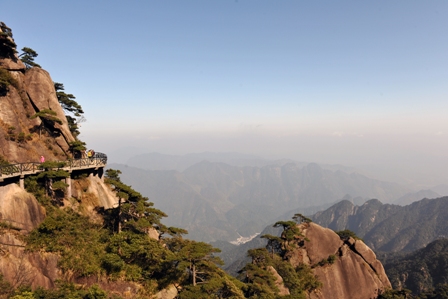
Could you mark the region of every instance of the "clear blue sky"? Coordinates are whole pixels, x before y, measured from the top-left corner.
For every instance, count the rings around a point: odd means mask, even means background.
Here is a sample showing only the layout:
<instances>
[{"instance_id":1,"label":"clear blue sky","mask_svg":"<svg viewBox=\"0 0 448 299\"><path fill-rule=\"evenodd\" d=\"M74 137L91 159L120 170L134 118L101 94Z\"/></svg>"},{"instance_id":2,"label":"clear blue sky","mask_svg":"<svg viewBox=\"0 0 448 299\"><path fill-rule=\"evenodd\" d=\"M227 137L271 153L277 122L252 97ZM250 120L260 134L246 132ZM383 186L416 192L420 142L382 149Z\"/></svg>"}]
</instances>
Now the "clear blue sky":
<instances>
[{"instance_id":1,"label":"clear blue sky","mask_svg":"<svg viewBox=\"0 0 448 299\"><path fill-rule=\"evenodd\" d=\"M448 1L266 1L260 0L216 1L34 1L2 0L0 17L12 30L18 47L31 47L40 54L35 61L50 73L54 81L63 83L68 93L73 93L84 109L87 122L83 123L81 137L91 147L107 153L129 145L144 151L177 154L207 151L223 152L234 151L270 157L284 157L307 161L344 164L350 166L381 168L382 173L427 171L437 177L434 183L448 182Z\"/></svg>"}]
</instances>

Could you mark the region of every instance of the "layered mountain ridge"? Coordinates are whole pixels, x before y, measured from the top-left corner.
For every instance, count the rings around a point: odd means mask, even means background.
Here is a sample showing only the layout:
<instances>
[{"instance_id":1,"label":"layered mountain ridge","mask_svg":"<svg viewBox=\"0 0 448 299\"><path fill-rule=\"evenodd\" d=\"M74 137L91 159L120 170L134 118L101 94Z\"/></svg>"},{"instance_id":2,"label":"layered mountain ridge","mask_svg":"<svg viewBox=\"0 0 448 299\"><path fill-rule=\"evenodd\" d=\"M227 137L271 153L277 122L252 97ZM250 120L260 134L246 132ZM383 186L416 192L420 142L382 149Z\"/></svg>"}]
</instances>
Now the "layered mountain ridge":
<instances>
[{"instance_id":1,"label":"layered mountain ridge","mask_svg":"<svg viewBox=\"0 0 448 299\"><path fill-rule=\"evenodd\" d=\"M380 198L385 201L390 202L411 191L397 184L370 179L357 173L348 173L338 170L325 169L314 163L304 165L291 163L258 167L249 166L239 167L220 162L201 161L180 172L173 170L145 170L115 163L109 166L121 170L123 180L131 184L147 196L170 215L166 221L172 225L184 227L193 232L190 237L205 241L225 240L230 241L236 240L240 235L247 237L260 232L268 224L274 222L286 213L299 208L303 210L309 208L326 207L340 199L349 195L363 201L372 198Z\"/></svg>"},{"instance_id":2,"label":"layered mountain ridge","mask_svg":"<svg viewBox=\"0 0 448 299\"><path fill-rule=\"evenodd\" d=\"M447 237L448 227L448 197L443 197L432 199L423 199L406 206L402 206L387 204L383 204L377 200L371 200L360 206L356 206L348 201L342 201L324 211L317 213L311 217L315 222L321 225L332 229L336 231L347 229L354 231L359 237L363 238L368 246L377 251L391 252L406 251L412 251L424 247L429 243L441 237Z\"/></svg>"}]
</instances>

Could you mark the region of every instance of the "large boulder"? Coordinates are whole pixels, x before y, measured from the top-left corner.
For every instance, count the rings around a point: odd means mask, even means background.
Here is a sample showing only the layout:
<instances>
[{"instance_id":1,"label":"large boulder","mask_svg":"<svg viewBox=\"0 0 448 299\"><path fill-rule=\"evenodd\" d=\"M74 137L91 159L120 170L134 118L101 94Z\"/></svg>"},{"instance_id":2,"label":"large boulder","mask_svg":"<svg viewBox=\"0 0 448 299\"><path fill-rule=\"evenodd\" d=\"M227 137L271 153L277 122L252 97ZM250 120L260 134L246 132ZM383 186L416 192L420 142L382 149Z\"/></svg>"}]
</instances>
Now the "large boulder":
<instances>
[{"instance_id":1,"label":"large boulder","mask_svg":"<svg viewBox=\"0 0 448 299\"><path fill-rule=\"evenodd\" d=\"M75 141L69 129L67 120L64 112L57 98L53 81L48 72L35 66L34 68L30 69L25 73L24 82L26 91L34 107L39 111L46 109L50 109L56 113L56 117L62 121L62 124L55 123L55 129L60 129L61 135L55 138L58 145L66 151L69 149L68 143Z\"/></svg>"},{"instance_id":2,"label":"large boulder","mask_svg":"<svg viewBox=\"0 0 448 299\"><path fill-rule=\"evenodd\" d=\"M9 184L3 187L0 187L0 221L8 224L20 230L29 232L43 221L45 217L45 211L38 203L34 196L22 189L17 184Z\"/></svg>"},{"instance_id":3,"label":"large boulder","mask_svg":"<svg viewBox=\"0 0 448 299\"><path fill-rule=\"evenodd\" d=\"M0 230L0 272L12 285L16 287L22 284L29 285L35 287L39 286L49 288L54 286L54 282L59 276L59 272L57 266L58 257L56 255L25 251L25 245L23 241L23 234L30 231L42 222L45 216L45 212L34 197L15 184L10 184L0 188L0 221L5 225Z\"/></svg>"},{"instance_id":4,"label":"large boulder","mask_svg":"<svg viewBox=\"0 0 448 299\"><path fill-rule=\"evenodd\" d=\"M49 160L65 160L68 153L69 147L69 143L75 140L71 133L64 113L57 99L53 83L47 72L39 68L28 69L25 73L10 71L10 74L15 80L17 84L9 86L9 90L6 95L0 96L0 154L12 163L37 162L42 154ZM62 124L56 124L54 132L39 135L38 128L42 121L38 118L32 118L32 116L43 109L50 109L56 112L57 117L62 121ZM23 135L22 140L18 139L20 134Z\"/></svg>"},{"instance_id":5,"label":"large boulder","mask_svg":"<svg viewBox=\"0 0 448 299\"><path fill-rule=\"evenodd\" d=\"M333 231L313 223L300 224L303 234L308 241L304 241L304 245L294 250L288 254L289 259L292 264L306 263L312 266L312 271L316 275L323 285L320 289L310 294L309 298L313 299L338 298L344 299L347 298L355 299L376 298L381 291L391 288L391 285L382 266L371 249L366 246L361 240L354 240L352 239L347 242L342 241L337 234ZM331 255L334 260L328 262Z\"/></svg>"}]
</instances>

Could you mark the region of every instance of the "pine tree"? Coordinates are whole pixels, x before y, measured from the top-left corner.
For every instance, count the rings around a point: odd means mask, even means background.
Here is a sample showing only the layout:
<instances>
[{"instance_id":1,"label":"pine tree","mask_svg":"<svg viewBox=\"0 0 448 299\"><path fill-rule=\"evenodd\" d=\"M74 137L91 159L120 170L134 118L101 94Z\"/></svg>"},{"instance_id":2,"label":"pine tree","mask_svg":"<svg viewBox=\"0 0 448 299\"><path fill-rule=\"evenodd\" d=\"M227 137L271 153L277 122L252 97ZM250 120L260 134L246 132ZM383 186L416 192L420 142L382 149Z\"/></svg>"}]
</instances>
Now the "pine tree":
<instances>
[{"instance_id":1,"label":"pine tree","mask_svg":"<svg viewBox=\"0 0 448 299\"><path fill-rule=\"evenodd\" d=\"M29 69L33 67L41 67L40 65L34 62L34 57L35 59L38 55L37 52L30 48L26 47L25 47L23 48L22 49L23 53L19 55L19 57L23 63L24 63L27 69Z\"/></svg>"}]
</instances>

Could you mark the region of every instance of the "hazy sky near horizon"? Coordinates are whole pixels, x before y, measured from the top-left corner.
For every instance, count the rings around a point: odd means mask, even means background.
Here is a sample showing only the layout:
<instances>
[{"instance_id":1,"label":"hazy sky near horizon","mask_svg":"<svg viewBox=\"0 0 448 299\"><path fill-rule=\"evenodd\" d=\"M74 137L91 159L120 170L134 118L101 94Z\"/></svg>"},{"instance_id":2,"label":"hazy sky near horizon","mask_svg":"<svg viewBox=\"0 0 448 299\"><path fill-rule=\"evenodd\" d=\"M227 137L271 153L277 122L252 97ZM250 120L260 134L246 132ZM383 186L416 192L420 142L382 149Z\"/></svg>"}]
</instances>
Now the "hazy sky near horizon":
<instances>
[{"instance_id":1,"label":"hazy sky near horizon","mask_svg":"<svg viewBox=\"0 0 448 299\"><path fill-rule=\"evenodd\" d=\"M277 158L291 158L305 161L381 168L384 173L404 172L408 175L419 172L432 173L436 178L433 183L448 182L448 1L272 1L256 0L218 1L66 1L1 0L1 20L11 27L18 48L31 47L39 54L35 61L51 74L53 80L64 84L67 93L73 93L85 111L86 122L82 124L80 137L91 147L103 152L111 152L127 146L138 148L142 151L175 154L209 151L220 152L239 152Z\"/></svg>"}]
</instances>

